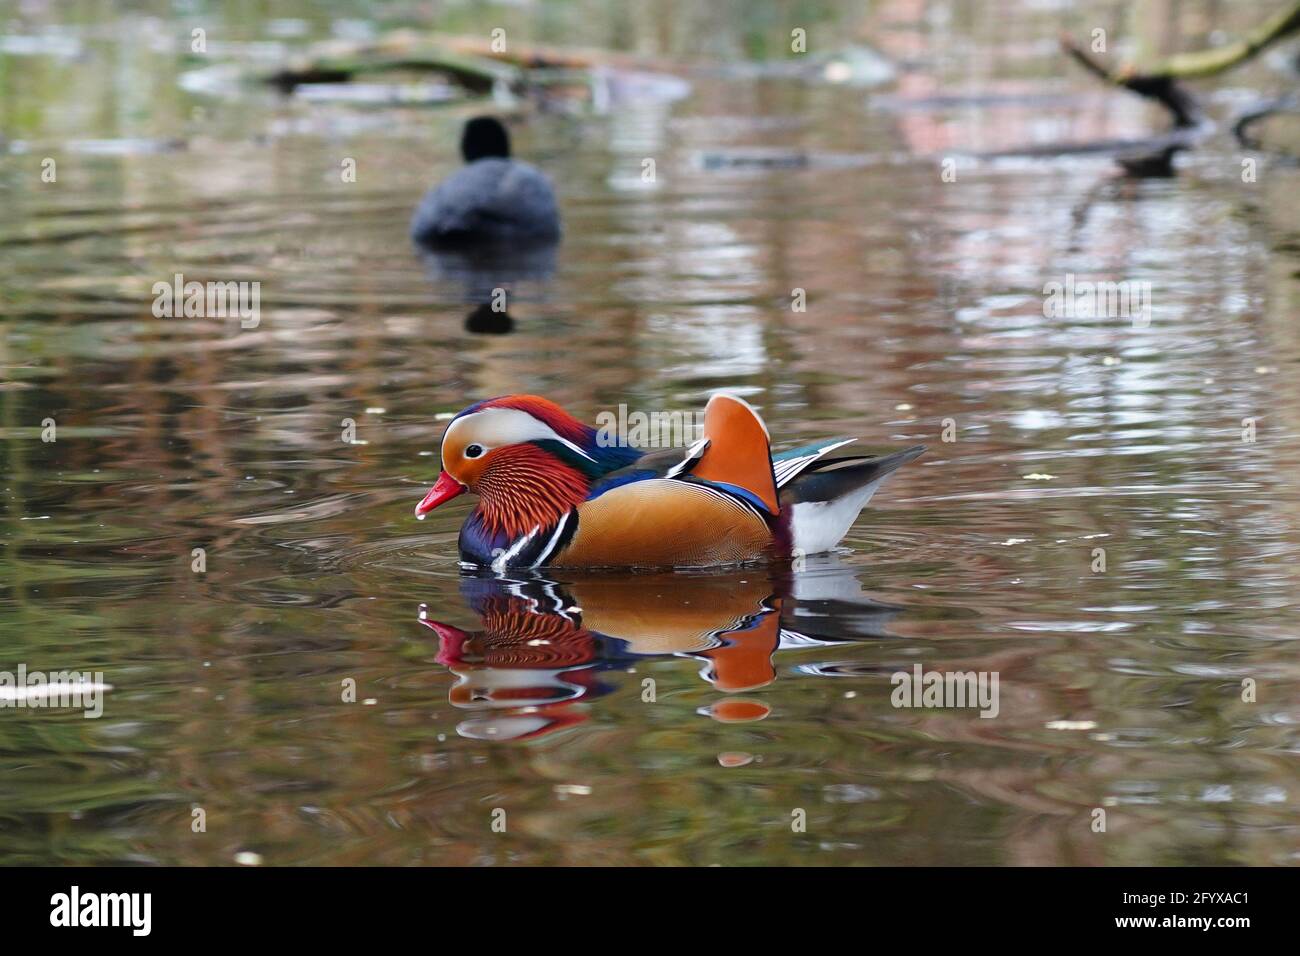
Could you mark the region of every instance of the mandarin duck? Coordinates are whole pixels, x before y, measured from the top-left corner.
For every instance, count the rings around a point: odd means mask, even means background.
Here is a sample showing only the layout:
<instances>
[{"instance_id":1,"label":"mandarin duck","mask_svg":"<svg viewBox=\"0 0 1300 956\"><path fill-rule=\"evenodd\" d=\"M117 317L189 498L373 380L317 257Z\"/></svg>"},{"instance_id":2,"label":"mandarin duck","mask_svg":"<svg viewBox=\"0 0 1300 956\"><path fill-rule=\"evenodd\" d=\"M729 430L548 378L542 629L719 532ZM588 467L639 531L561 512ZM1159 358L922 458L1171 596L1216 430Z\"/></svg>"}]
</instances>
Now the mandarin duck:
<instances>
[{"instance_id":1,"label":"mandarin duck","mask_svg":"<svg viewBox=\"0 0 1300 956\"><path fill-rule=\"evenodd\" d=\"M483 116L468 120L463 131L460 149L466 165L427 193L413 215L409 233L415 243L431 246L452 246L497 241L554 242L561 234L560 218L554 192L548 177L532 165L510 158L509 137L503 125L495 118Z\"/></svg>"},{"instance_id":2,"label":"mandarin duck","mask_svg":"<svg viewBox=\"0 0 1300 956\"><path fill-rule=\"evenodd\" d=\"M419 519L468 490L480 498L463 525L458 541L462 564L501 572L518 568L670 568L715 566L827 552L839 543L881 482L893 471L923 453L921 445L881 457L825 457L855 439L835 439L771 455L767 427L745 400L719 392L705 406L702 437L690 447L643 452L582 423L551 401L531 394L500 397L472 404L453 418L442 437L442 474L414 511Z\"/></svg>"}]
</instances>

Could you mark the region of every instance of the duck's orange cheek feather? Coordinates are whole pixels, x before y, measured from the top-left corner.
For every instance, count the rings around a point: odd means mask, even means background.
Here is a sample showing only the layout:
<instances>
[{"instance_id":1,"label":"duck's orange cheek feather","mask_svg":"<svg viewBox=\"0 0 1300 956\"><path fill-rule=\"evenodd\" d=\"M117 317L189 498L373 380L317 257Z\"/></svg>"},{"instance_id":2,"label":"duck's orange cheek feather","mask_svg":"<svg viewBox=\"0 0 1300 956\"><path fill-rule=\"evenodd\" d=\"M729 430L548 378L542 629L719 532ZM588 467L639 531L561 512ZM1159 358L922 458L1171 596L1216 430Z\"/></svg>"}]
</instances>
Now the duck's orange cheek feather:
<instances>
[{"instance_id":1,"label":"duck's orange cheek feather","mask_svg":"<svg viewBox=\"0 0 1300 956\"><path fill-rule=\"evenodd\" d=\"M464 457L461 447L449 447L445 444L442 450L442 461L443 473L448 475L473 492L477 492L477 484L489 461L496 452L491 452L480 458L471 459Z\"/></svg>"},{"instance_id":2,"label":"duck's orange cheek feather","mask_svg":"<svg viewBox=\"0 0 1300 956\"><path fill-rule=\"evenodd\" d=\"M493 460L503 450L494 450L479 458L469 459L459 456L449 460L444 457L444 470L472 492L480 494L479 485L481 480L489 469Z\"/></svg>"},{"instance_id":3,"label":"duck's orange cheek feather","mask_svg":"<svg viewBox=\"0 0 1300 956\"><path fill-rule=\"evenodd\" d=\"M472 487L481 497L480 507L486 528L514 535L526 534L535 527L549 527L571 508L584 500L589 489L588 481L581 473L541 449L525 444L496 449L480 459L481 469Z\"/></svg>"}]
</instances>

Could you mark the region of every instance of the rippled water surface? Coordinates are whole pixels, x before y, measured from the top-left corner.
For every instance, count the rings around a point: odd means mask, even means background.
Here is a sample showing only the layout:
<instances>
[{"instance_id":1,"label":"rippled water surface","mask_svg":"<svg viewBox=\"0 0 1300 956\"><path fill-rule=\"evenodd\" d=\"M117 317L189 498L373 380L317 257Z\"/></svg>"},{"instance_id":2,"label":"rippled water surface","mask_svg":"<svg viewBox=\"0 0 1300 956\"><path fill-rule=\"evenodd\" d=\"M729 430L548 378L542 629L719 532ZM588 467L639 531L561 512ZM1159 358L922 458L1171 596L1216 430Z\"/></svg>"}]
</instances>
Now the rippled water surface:
<instances>
[{"instance_id":1,"label":"rippled water surface","mask_svg":"<svg viewBox=\"0 0 1300 956\"><path fill-rule=\"evenodd\" d=\"M394 27L302 9L275 21L162 9L66 23L43 4L6 6L0 60L0 490L0 670L100 670L111 687L98 721L71 711L0 708L0 862L226 864L256 853L266 864L1251 864L1300 860L1296 595L1300 560L1299 391L1300 172L1262 160L1257 183L1241 183L1241 152L1222 136L1184 158L1175 179L1124 180L1105 157L957 163L957 182L941 181L942 157L1056 139L1141 134L1163 118L1069 68L1053 45L1063 14L1035 2L1001 10L895 1L864 14L808 13L812 44L868 39L896 64L895 80L870 88L757 68L790 34L781 4L690 15L661 8L457 8L415 25L484 34L501 16L519 38L637 51L691 84L685 98L661 80L598 112L582 105L518 111L515 147L557 179L567 234L554 261L513 261L513 273L414 254L405 227L422 189L451 170L463 108L343 104L265 91L189 89L182 51L195 24L226 54L269 58L307 39ZM692 410L726 385L760 406L779 448L843 433L881 450L924 441L930 452L887 483L838 551L802 568L502 582L462 577L454 553L463 500L417 524L411 510L437 474L441 418L480 398L517 391L547 395L586 419L613 408ZM188 279L261 281L261 323L152 316L152 284L180 272ZM893 708L891 674L914 667L998 673L1000 713ZM1150 282L1151 319L1044 315L1044 284L1067 279ZM1180 29L1148 23L1155 43L1194 46L1208 28L1251 22L1252 11L1230 3ZM466 319L494 286L509 288L510 334L470 332ZM1232 76L1239 87L1280 82L1264 63ZM993 93L1008 99L944 105L925 98ZM57 161L57 182L41 182L43 158Z\"/></svg>"}]
</instances>

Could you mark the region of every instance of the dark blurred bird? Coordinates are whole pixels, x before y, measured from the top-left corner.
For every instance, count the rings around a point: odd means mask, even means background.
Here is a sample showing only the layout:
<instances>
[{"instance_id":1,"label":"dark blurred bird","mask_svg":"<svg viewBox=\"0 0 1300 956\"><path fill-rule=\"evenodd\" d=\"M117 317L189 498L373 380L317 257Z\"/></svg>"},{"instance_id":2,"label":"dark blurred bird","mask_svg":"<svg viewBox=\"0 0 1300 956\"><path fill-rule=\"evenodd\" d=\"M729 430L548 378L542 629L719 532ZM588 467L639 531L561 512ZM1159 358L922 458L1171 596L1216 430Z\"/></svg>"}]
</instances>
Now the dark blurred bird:
<instances>
[{"instance_id":1,"label":"dark blurred bird","mask_svg":"<svg viewBox=\"0 0 1300 956\"><path fill-rule=\"evenodd\" d=\"M511 158L509 138L504 126L495 118L484 116L467 121L462 135L461 152L467 165L427 193L413 215L410 232L414 242L436 246L502 241L553 242L561 236L560 218L552 184L547 176L532 165Z\"/></svg>"}]
</instances>

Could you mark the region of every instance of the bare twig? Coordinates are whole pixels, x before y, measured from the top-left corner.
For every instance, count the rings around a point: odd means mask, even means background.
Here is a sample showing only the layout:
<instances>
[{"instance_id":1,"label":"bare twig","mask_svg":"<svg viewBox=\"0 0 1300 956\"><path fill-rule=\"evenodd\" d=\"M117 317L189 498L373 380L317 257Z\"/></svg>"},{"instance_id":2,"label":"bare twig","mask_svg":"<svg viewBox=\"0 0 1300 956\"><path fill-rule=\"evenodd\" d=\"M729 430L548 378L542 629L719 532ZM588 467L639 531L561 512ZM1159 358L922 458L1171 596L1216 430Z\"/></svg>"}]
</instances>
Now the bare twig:
<instances>
[{"instance_id":1,"label":"bare twig","mask_svg":"<svg viewBox=\"0 0 1300 956\"><path fill-rule=\"evenodd\" d=\"M1190 92L1181 87L1174 76L1138 73L1128 66L1113 71L1079 46L1068 35L1062 35L1060 42L1063 50L1088 71L1106 83L1122 87L1138 95L1157 101L1171 113L1176 128L1189 128L1199 126L1203 121L1203 115L1197 102Z\"/></svg>"},{"instance_id":2,"label":"bare twig","mask_svg":"<svg viewBox=\"0 0 1300 956\"><path fill-rule=\"evenodd\" d=\"M1293 0L1291 7L1283 9L1238 41L1221 47L1175 55L1143 72L1145 76L1189 79L1217 75L1253 58L1268 47L1293 33L1300 32L1300 0Z\"/></svg>"}]
</instances>

